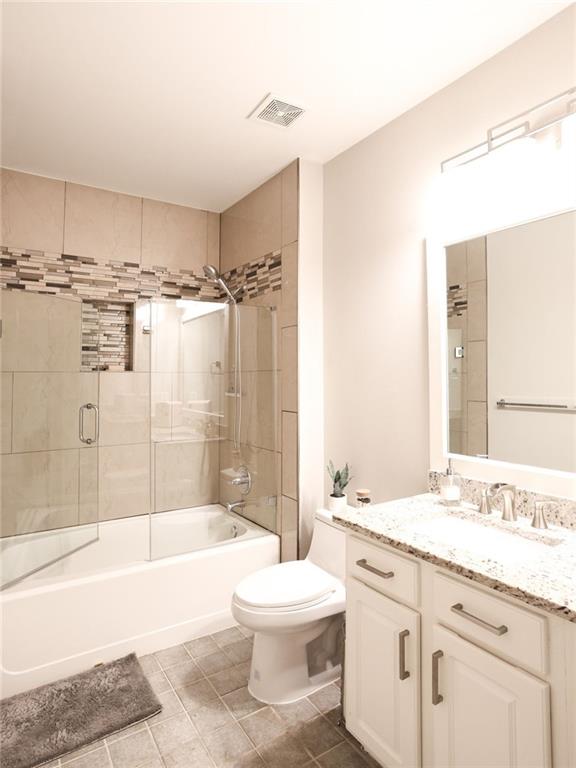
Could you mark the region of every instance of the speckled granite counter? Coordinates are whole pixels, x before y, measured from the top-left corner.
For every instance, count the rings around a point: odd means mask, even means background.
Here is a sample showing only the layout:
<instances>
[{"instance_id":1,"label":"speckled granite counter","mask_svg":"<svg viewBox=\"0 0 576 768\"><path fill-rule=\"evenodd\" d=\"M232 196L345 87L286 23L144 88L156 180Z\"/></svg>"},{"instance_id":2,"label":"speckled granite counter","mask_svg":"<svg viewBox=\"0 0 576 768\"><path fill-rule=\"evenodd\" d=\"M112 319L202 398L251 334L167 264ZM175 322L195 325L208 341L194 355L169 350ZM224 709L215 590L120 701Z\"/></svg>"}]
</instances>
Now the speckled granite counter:
<instances>
[{"instance_id":1,"label":"speckled granite counter","mask_svg":"<svg viewBox=\"0 0 576 768\"><path fill-rule=\"evenodd\" d=\"M346 527L498 591L576 623L576 533L560 527L552 527L545 530L533 529L526 518L513 523L504 523L494 514L489 516L481 515L470 506L451 508L444 506L436 494L423 494L361 509L351 508L334 515L334 519Z\"/></svg>"}]
</instances>

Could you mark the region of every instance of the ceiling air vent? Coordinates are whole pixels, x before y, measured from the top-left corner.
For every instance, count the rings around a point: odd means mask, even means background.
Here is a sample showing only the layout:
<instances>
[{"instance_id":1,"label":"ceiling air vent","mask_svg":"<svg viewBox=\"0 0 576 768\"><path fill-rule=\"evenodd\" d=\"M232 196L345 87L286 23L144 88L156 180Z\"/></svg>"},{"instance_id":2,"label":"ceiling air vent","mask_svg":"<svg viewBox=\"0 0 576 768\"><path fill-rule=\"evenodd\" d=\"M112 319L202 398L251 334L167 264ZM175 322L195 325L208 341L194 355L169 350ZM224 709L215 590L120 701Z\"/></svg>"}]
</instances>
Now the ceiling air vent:
<instances>
[{"instance_id":1,"label":"ceiling air vent","mask_svg":"<svg viewBox=\"0 0 576 768\"><path fill-rule=\"evenodd\" d=\"M288 103L270 94L263 99L249 116L249 119L257 120L266 122L283 127L289 127L298 117L304 113L304 109Z\"/></svg>"}]
</instances>

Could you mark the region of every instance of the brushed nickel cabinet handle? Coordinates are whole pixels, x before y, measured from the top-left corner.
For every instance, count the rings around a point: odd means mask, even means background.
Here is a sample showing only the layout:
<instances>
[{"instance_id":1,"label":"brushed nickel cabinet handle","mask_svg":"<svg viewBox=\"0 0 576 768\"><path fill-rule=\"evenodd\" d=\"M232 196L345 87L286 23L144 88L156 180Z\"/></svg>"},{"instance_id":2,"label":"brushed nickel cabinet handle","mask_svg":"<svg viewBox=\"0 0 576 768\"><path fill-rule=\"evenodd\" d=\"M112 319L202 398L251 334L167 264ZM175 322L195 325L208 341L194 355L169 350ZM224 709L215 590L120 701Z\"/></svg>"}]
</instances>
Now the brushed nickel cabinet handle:
<instances>
[{"instance_id":1,"label":"brushed nickel cabinet handle","mask_svg":"<svg viewBox=\"0 0 576 768\"><path fill-rule=\"evenodd\" d=\"M356 565L361 568L381 577L387 579L394 577L394 571L384 572L368 564L367 560L364 558L356 561Z\"/></svg>"},{"instance_id":2,"label":"brushed nickel cabinet handle","mask_svg":"<svg viewBox=\"0 0 576 768\"><path fill-rule=\"evenodd\" d=\"M466 619L498 636L502 636L508 632L508 627L505 625L496 626L470 613L464 609L462 603L457 603L452 605L450 610L459 616Z\"/></svg>"},{"instance_id":3,"label":"brushed nickel cabinet handle","mask_svg":"<svg viewBox=\"0 0 576 768\"><path fill-rule=\"evenodd\" d=\"M438 705L443 701L443 697L439 692L439 659L444 656L443 650L437 650L432 655L432 705Z\"/></svg>"},{"instance_id":4,"label":"brushed nickel cabinet handle","mask_svg":"<svg viewBox=\"0 0 576 768\"><path fill-rule=\"evenodd\" d=\"M409 630L402 630L399 634L399 679L404 680L410 677L410 673L406 668L406 639L410 634Z\"/></svg>"},{"instance_id":5,"label":"brushed nickel cabinet handle","mask_svg":"<svg viewBox=\"0 0 576 768\"><path fill-rule=\"evenodd\" d=\"M88 403L80 406L79 411L79 440L89 445L90 445L96 442L99 436L99 411L98 406L92 403ZM86 410L94 410L95 414L95 434L93 438L87 437L84 434L84 415Z\"/></svg>"}]
</instances>

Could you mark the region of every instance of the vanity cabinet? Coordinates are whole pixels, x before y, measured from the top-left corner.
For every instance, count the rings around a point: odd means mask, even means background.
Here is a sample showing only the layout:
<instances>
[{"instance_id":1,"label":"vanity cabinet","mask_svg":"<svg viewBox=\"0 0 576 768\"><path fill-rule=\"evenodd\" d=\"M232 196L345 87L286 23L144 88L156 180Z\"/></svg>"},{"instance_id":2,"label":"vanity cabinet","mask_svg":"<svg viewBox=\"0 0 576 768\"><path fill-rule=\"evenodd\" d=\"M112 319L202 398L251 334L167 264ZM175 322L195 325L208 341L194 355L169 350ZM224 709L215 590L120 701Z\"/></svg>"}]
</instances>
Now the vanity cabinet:
<instances>
[{"instance_id":1,"label":"vanity cabinet","mask_svg":"<svg viewBox=\"0 0 576 768\"><path fill-rule=\"evenodd\" d=\"M572 748L576 709L568 703L576 680L567 679L574 666L566 665L576 633L574 624L531 609L448 571L353 533L347 536L347 606L344 711L347 728L382 766L412 768L576 768Z\"/></svg>"},{"instance_id":2,"label":"vanity cabinet","mask_svg":"<svg viewBox=\"0 0 576 768\"><path fill-rule=\"evenodd\" d=\"M388 768L411 768L420 764L420 642L419 627L420 617L418 613L380 594L372 588L352 578L348 583L347 598L346 674L347 682L345 699L347 727L370 752Z\"/></svg>"}]
</instances>

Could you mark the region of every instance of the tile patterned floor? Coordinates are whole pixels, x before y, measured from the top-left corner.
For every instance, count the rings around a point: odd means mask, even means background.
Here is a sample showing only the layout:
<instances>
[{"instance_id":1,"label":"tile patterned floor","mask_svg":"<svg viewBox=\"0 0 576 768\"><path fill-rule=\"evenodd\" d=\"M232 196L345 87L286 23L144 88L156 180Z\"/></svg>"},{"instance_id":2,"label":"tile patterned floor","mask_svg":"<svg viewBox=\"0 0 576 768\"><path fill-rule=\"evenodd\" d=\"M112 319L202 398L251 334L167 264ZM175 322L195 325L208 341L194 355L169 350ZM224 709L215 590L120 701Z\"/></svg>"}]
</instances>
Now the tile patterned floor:
<instances>
[{"instance_id":1,"label":"tile patterned floor","mask_svg":"<svg viewBox=\"0 0 576 768\"><path fill-rule=\"evenodd\" d=\"M140 658L142 666L163 706L161 713L118 734L51 763L43 768L305 768L378 768L378 764L365 753L351 735L340 724L340 690L337 684L331 684L294 704L268 707L248 694L247 685L253 640L243 628L235 627Z\"/></svg>"}]
</instances>

